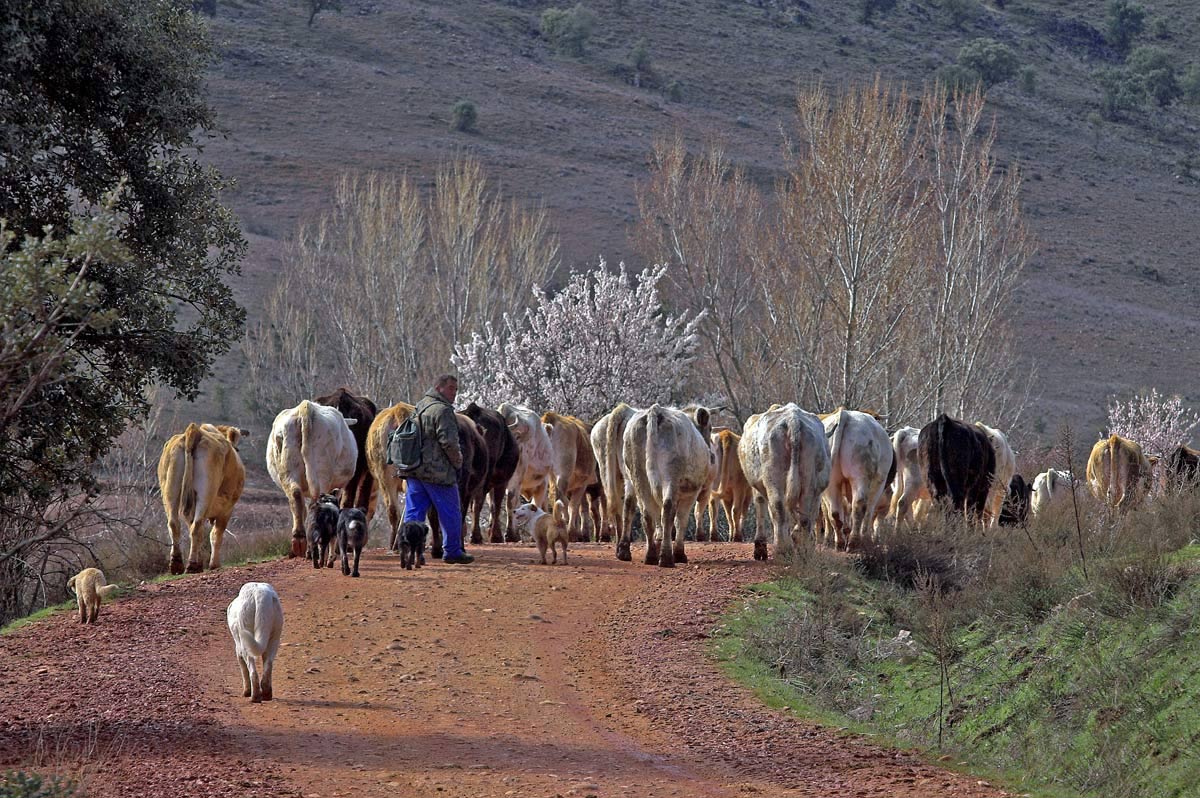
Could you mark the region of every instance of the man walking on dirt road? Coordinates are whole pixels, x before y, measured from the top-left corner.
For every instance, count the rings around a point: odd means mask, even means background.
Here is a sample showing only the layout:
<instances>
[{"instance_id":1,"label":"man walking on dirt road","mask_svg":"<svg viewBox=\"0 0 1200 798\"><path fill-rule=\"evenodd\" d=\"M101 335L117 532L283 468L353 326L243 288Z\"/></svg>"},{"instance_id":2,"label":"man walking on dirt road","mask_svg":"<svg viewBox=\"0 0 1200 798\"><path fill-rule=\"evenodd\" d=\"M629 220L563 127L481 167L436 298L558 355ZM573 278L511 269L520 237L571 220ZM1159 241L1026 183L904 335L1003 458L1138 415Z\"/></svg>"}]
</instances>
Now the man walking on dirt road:
<instances>
[{"instance_id":1,"label":"man walking on dirt road","mask_svg":"<svg viewBox=\"0 0 1200 798\"><path fill-rule=\"evenodd\" d=\"M458 474L463 465L458 426L453 405L459 384L453 374L445 374L438 378L433 389L429 390L416 406L415 413L422 437L420 464L406 480L405 511L403 521L424 522L431 506L436 510L443 537L443 561L447 563L466 564L473 562L473 557L464 552L462 537L463 522L458 484Z\"/></svg>"}]
</instances>

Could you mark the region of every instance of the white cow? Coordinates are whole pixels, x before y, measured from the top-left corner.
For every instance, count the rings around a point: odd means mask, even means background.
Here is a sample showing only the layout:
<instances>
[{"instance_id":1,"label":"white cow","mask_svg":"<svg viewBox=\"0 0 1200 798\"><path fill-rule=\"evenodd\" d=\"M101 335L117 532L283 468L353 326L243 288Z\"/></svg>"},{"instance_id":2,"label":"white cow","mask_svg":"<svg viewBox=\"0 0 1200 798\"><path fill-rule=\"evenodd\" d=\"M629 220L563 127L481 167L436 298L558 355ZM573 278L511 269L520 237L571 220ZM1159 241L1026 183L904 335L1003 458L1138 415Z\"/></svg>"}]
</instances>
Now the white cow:
<instances>
[{"instance_id":1,"label":"white cow","mask_svg":"<svg viewBox=\"0 0 1200 798\"><path fill-rule=\"evenodd\" d=\"M863 412L840 409L823 417L822 421L826 437L829 441L831 465L830 478L823 496L829 511L835 546L848 549L858 539L873 529L874 518L884 492L893 460L893 447L885 429L872 415Z\"/></svg>"},{"instance_id":2,"label":"white cow","mask_svg":"<svg viewBox=\"0 0 1200 798\"><path fill-rule=\"evenodd\" d=\"M296 407L282 411L275 418L266 451L267 469L272 479L287 496L293 519L292 556L304 556L306 548L305 521L307 503L346 485L354 475L358 456L357 444L349 428L357 421L343 417L338 409L303 400Z\"/></svg>"},{"instance_id":3,"label":"white cow","mask_svg":"<svg viewBox=\"0 0 1200 798\"><path fill-rule=\"evenodd\" d=\"M542 510L549 511L548 496L549 481L552 477L553 449L548 435L539 415L529 408L505 402L496 409L503 417L519 446L520 454L517 467L508 484L506 502L508 528L512 528L513 521L512 512L521 496L525 496Z\"/></svg>"},{"instance_id":4,"label":"white cow","mask_svg":"<svg viewBox=\"0 0 1200 798\"><path fill-rule=\"evenodd\" d=\"M893 487L892 504L890 514L897 524L914 522L914 510L918 502L924 502L927 506L931 501L925 477L919 462L918 446L920 430L914 427L906 426L896 431L892 438L892 445L897 462L897 469Z\"/></svg>"},{"instance_id":5,"label":"white cow","mask_svg":"<svg viewBox=\"0 0 1200 798\"><path fill-rule=\"evenodd\" d=\"M713 457L709 444L710 414L706 408L698 407L683 410L655 405L634 414L628 421L622 443L626 478L624 514L630 518L635 508L640 508L647 538L645 563L668 567L687 562L684 543L688 522L700 492L706 487ZM629 551L630 539L624 535L618 546L618 557Z\"/></svg>"},{"instance_id":6,"label":"white cow","mask_svg":"<svg viewBox=\"0 0 1200 798\"><path fill-rule=\"evenodd\" d=\"M613 539L618 544L618 559L631 560L631 554L627 549L622 552L620 542L629 538L628 529L633 520L624 513L625 480L622 448L623 435L629 420L638 410L620 402L614 409L600 418L593 427L590 436L602 486L607 498L605 523Z\"/></svg>"},{"instance_id":7,"label":"white cow","mask_svg":"<svg viewBox=\"0 0 1200 798\"><path fill-rule=\"evenodd\" d=\"M1037 475L1034 480L1031 501L1031 511L1035 516L1047 510L1054 504L1069 495L1072 489L1072 480L1069 472L1055 469L1050 469Z\"/></svg>"},{"instance_id":8,"label":"white cow","mask_svg":"<svg viewBox=\"0 0 1200 798\"><path fill-rule=\"evenodd\" d=\"M987 434L995 453L995 467L985 509L984 518L986 525L993 527L997 526L1004 501L1009 491L1010 482L1016 473L1016 460L1015 455L1005 435L997 429L989 427L980 422L976 422L975 426Z\"/></svg>"},{"instance_id":9,"label":"white cow","mask_svg":"<svg viewBox=\"0 0 1200 798\"><path fill-rule=\"evenodd\" d=\"M227 624L233 640L242 678L243 696L248 697L255 703L273 700L272 679L273 665L280 643L284 619L280 600L275 590L269 583L249 582L243 585L238 595L229 605L227 611Z\"/></svg>"},{"instance_id":10,"label":"white cow","mask_svg":"<svg viewBox=\"0 0 1200 798\"><path fill-rule=\"evenodd\" d=\"M747 480L754 492L756 514L755 559L766 560L768 555L765 525L768 517L772 523L777 556L792 549L793 545L812 538L819 512L821 495L829 483L831 464L823 427L817 416L790 403L750 417L747 421L737 451Z\"/></svg>"}]
</instances>

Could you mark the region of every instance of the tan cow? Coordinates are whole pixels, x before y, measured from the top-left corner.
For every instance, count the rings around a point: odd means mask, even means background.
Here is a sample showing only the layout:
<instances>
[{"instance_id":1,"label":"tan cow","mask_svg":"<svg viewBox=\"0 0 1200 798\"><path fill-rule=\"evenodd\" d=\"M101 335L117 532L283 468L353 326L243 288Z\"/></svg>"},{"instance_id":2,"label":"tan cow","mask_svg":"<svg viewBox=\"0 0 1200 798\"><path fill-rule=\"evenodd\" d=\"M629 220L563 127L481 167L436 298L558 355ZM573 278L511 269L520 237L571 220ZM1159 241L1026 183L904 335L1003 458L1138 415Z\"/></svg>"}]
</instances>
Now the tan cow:
<instances>
[{"instance_id":1,"label":"tan cow","mask_svg":"<svg viewBox=\"0 0 1200 798\"><path fill-rule=\"evenodd\" d=\"M293 519L291 556L304 557L307 549L305 530L306 503L347 485L354 476L358 457L357 444L350 428L357 420L343 417L339 409L303 400L296 407L281 411L274 420L266 451L266 462L269 475L287 496Z\"/></svg>"},{"instance_id":2,"label":"tan cow","mask_svg":"<svg viewBox=\"0 0 1200 798\"><path fill-rule=\"evenodd\" d=\"M707 481L713 455L709 446L710 416L707 408L697 407L681 410L656 404L631 416L623 436L623 461L626 469L625 516L631 518L635 507L640 508L647 538L645 563L668 567L687 562L684 541L689 519L698 496ZM629 554L630 539L623 536L618 546L618 559Z\"/></svg>"},{"instance_id":3,"label":"tan cow","mask_svg":"<svg viewBox=\"0 0 1200 798\"><path fill-rule=\"evenodd\" d=\"M225 530L245 484L245 470L236 447L242 437L249 433L234 427L191 423L183 433L172 436L164 445L157 470L159 485L171 539L170 572L176 575L184 571L179 542L182 524L186 523L189 530L189 552L187 572L193 573L202 571L201 549L205 524L211 520L209 569L220 568L220 550Z\"/></svg>"},{"instance_id":4,"label":"tan cow","mask_svg":"<svg viewBox=\"0 0 1200 798\"><path fill-rule=\"evenodd\" d=\"M708 540L717 539L718 519L718 508L723 508L728 522L731 542L743 542L743 526L752 496L752 491L743 471L738 454L738 446L742 436L727 429L712 433L711 441L716 460L716 474L708 501L709 519ZM697 535L699 539L700 527L697 523Z\"/></svg>"},{"instance_id":5,"label":"tan cow","mask_svg":"<svg viewBox=\"0 0 1200 798\"><path fill-rule=\"evenodd\" d=\"M623 537L628 537L627 526L632 524L633 519L625 517L624 508L625 480L622 450L623 435L629 420L638 410L620 402L614 409L600 418L592 428L591 442L604 492L607 499L604 523L613 539L619 543Z\"/></svg>"},{"instance_id":6,"label":"tan cow","mask_svg":"<svg viewBox=\"0 0 1200 798\"><path fill-rule=\"evenodd\" d=\"M416 409L412 404L400 402L377 413L369 429L366 442L368 468L378 488L390 529L388 551L395 551L398 544L397 539L404 513L403 500L405 489L405 480L397 475L395 467L387 463L387 449L390 436Z\"/></svg>"},{"instance_id":7,"label":"tan cow","mask_svg":"<svg viewBox=\"0 0 1200 798\"><path fill-rule=\"evenodd\" d=\"M984 515L984 521L987 526L996 527L998 523L1005 499L1009 492L1010 483L1016 473L1016 457L1005 435L997 429L988 426L980 422L976 422L975 426L986 433L995 453L995 469Z\"/></svg>"},{"instance_id":8,"label":"tan cow","mask_svg":"<svg viewBox=\"0 0 1200 798\"><path fill-rule=\"evenodd\" d=\"M547 411L541 417L551 444L552 456L551 476L554 493L553 500L562 500L566 506L568 533L578 539L583 537L583 518L587 489L599 481L596 459L592 448L589 426L578 418ZM593 533L599 538L599 506L592 501Z\"/></svg>"},{"instance_id":9,"label":"tan cow","mask_svg":"<svg viewBox=\"0 0 1200 798\"><path fill-rule=\"evenodd\" d=\"M772 525L777 556L813 538L814 526L819 517L821 495L828 485L831 467L829 451L820 418L790 403L750 417L747 421L738 448L739 457L748 482L753 489L756 511L755 559L766 560L768 556L766 525L768 516Z\"/></svg>"},{"instance_id":10,"label":"tan cow","mask_svg":"<svg viewBox=\"0 0 1200 798\"><path fill-rule=\"evenodd\" d=\"M1097 442L1091 450L1086 470L1086 478L1094 496L1114 509L1125 510L1141 502L1147 492L1152 475L1151 465L1138 443L1114 434Z\"/></svg>"}]
</instances>

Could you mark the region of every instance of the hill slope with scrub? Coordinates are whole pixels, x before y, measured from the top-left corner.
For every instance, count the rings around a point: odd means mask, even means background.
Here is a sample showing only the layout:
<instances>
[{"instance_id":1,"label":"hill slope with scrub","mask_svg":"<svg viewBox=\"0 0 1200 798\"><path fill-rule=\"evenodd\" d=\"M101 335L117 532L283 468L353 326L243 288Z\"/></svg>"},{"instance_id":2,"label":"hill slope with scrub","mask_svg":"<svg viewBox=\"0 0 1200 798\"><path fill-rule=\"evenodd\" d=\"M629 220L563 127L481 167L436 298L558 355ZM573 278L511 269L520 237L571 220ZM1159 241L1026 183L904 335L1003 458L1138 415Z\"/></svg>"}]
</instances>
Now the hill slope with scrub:
<instances>
[{"instance_id":1,"label":"hill slope with scrub","mask_svg":"<svg viewBox=\"0 0 1200 798\"><path fill-rule=\"evenodd\" d=\"M1004 164L1022 168L1026 216L1039 242L1016 306L1021 356L1036 373L1031 429L1050 433L1064 419L1078 423L1085 438L1100 429L1106 397L1153 385L1195 399L1190 375L1200 366L1194 266L1200 252L1192 234L1200 190L1192 174L1200 112L1181 95L1162 108L1152 94L1130 107L1131 69L1105 34L1106 4L899 2L862 22L862 3L594 0L591 27L578 55L542 33L540 20L551 3L520 0L445 3L344 0L342 13L321 12L309 28L304 10L281 0L221 2L212 25L220 58L209 73L210 95L228 134L209 143L204 156L239 183L227 197L242 220L252 248L237 290L253 316L286 262L286 241L298 223L327 208L337 175L344 170L405 170L427 186L437 164L466 151L479 157L503 193L545 208L562 237L565 265L639 259L628 237L637 216L635 184L644 178L652 141L680 130L694 147L715 137L763 189L781 177L797 87L817 80L833 86L881 77L919 87L958 62L961 48L980 38L1006 45L1016 59L988 59L994 48L975 43L964 61L997 82L988 89ZM1153 45L1182 93L1199 22L1182 2L1154 2L1131 46ZM474 103L474 126L465 132L451 129L459 100ZM236 356L228 359L216 378L228 382L239 368Z\"/></svg>"}]
</instances>

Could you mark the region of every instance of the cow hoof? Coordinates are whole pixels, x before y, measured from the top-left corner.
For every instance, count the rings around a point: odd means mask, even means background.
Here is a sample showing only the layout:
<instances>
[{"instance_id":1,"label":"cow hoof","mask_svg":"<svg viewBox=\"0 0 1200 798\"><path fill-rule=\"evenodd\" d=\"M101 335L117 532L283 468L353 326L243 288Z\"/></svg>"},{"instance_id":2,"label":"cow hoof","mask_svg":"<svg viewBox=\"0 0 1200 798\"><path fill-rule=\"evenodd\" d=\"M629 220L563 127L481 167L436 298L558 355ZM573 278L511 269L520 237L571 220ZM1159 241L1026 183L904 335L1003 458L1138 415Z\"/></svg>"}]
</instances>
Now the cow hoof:
<instances>
[{"instance_id":1,"label":"cow hoof","mask_svg":"<svg viewBox=\"0 0 1200 798\"><path fill-rule=\"evenodd\" d=\"M441 559L444 553L442 548L438 547L431 550L431 557L434 559Z\"/></svg>"},{"instance_id":2,"label":"cow hoof","mask_svg":"<svg viewBox=\"0 0 1200 798\"><path fill-rule=\"evenodd\" d=\"M307 556L307 542L302 538L293 538L289 557L298 557L302 558Z\"/></svg>"},{"instance_id":3,"label":"cow hoof","mask_svg":"<svg viewBox=\"0 0 1200 798\"><path fill-rule=\"evenodd\" d=\"M192 574L193 573L203 573L203 567L201 563L195 563L189 562L186 568L186 573Z\"/></svg>"},{"instance_id":4,"label":"cow hoof","mask_svg":"<svg viewBox=\"0 0 1200 798\"><path fill-rule=\"evenodd\" d=\"M491 544L501 544L505 542L505 539L499 534L495 535L489 536L488 543Z\"/></svg>"},{"instance_id":5,"label":"cow hoof","mask_svg":"<svg viewBox=\"0 0 1200 798\"><path fill-rule=\"evenodd\" d=\"M685 564L688 562L687 556L683 550L676 550L674 554L674 560L676 563Z\"/></svg>"},{"instance_id":6,"label":"cow hoof","mask_svg":"<svg viewBox=\"0 0 1200 798\"><path fill-rule=\"evenodd\" d=\"M657 563L659 559L658 551L653 547L648 546L645 555L644 564L649 565L653 565Z\"/></svg>"},{"instance_id":7,"label":"cow hoof","mask_svg":"<svg viewBox=\"0 0 1200 798\"><path fill-rule=\"evenodd\" d=\"M520 543L521 541L520 537L516 535L510 535L505 536L505 542L510 543Z\"/></svg>"},{"instance_id":8,"label":"cow hoof","mask_svg":"<svg viewBox=\"0 0 1200 798\"><path fill-rule=\"evenodd\" d=\"M660 568L675 568L675 559L671 556L669 548L662 553L664 554L660 557L657 564Z\"/></svg>"},{"instance_id":9,"label":"cow hoof","mask_svg":"<svg viewBox=\"0 0 1200 798\"><path fill-rule=\"evenodd\" d=\"M476 533L471 535L470 542L473 545L482 545L483 541L482 534Z\"/></svg>"},{"instance_id":10,"label":"cow hoof","mask_svg":"<svg viewBox=\"0 0 1200 798\"><path fill-rule=\"evenodd\" d=\"M755 541L754 546L754 560L765 561L768 559L768 549L765 541Z\"/></svg>"},{"instance_id":11,"label":"cow hoof","mask_svg":"<svg viewBox=\"0 0 1200 798\"><path fill-rule=\"evenodd\" d=\"M632 560L630 544L624 543L618 543L616 550L616 558L621 561L631 562Z\"/></svg>"},{"instance_id":12,"label":"cow hoof","mask_svg":"<svg viewBox=\"0 0 1200 798\"><path fill-rule=\"evenodd\" d=\"M271 689L263 689L261 693L261 697L262 701L271 701L273 698L273 693Z\"/></svg>"},{"instance_id":13,"label":"cow hoof","mask_svg":"<svg viewBox=\"0 0 1200 798\"><path fill-rule=\"evenodd\" d=\"M355 571L351 574L352 578L359 578L360 576L359 572Z\"/></svg>"},{"instance_id":14,"label":"cow hoof","mask_svg":"<svg viewBox=\"0 0 1200 798\"><path fill-rule=\"evenodd\" d=\"M182 560L173 558L170 562L169 566L169 570L172 575L178 575L184 572Z\"/></svg>"}]
</instances>

